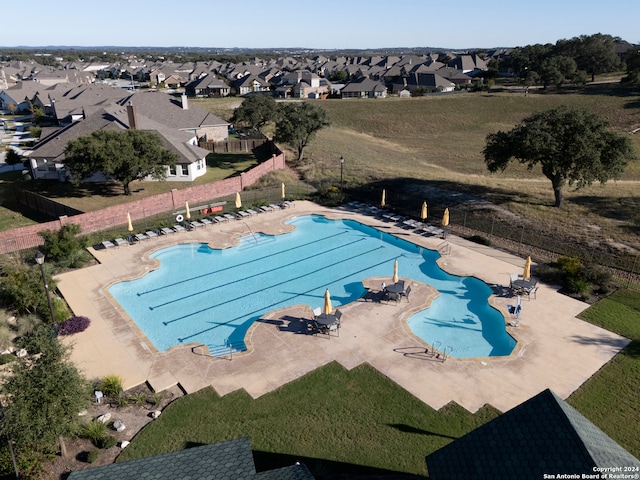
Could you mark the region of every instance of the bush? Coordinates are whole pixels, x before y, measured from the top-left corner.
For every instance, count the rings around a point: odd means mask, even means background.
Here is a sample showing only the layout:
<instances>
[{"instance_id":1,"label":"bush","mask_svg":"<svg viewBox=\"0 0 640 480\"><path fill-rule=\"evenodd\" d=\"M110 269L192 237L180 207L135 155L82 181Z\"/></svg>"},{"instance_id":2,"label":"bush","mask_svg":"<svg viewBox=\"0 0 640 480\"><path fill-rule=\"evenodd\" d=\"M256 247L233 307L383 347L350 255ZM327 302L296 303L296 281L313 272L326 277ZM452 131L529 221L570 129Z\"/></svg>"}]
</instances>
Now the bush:
<instances>
[{"instance_id":1,"label":"bush","mask_svg":"<svg viewBox=\"0 0 640 480\"><path fill-rule=\"evenodd\" d=\"M117 375L108 375L100 381L98 386L98 390L102 391L106 396L113 397L119 396L123 391L123 382L122 378Z\"/></svg>"},{"instance_id":2,"label":"bush","mask_svg":"<svg viewBox=\"0 0 640 480\"><path fill-rule=\"evenodd\" d=\"M0 354L0 365L4 365L8 363L12 362L16 359L15 355L13 355L8 353L6 354Z\"/></svg>"},{"instance_id":3,"label":"bush","mask_svg":"<svg viewBox=\"0 0 640 480\"><path fill-rule=\"evenodd\" d=\"M114 436L110 434L106 434L97 441L96 446L101 449L108 449L116 445L117 444L117 440Z\"/></svg>"},{"instance_id":4,"label":"bush","mask_svg":"<svg viewBox=\"0 0 640 480\"><path fill-rule=\"evenodd\" d=\"M99 447L99 442L100 444L102 438L108 435L107 426L103 423L97 420L93 420L83 425L81 435L85 438L89 439L95 446Z\"/></svg>"},{"instance_id":5,"label":"bush","mask_svg":"<svg viewBox=\"0 0 640 480\"><path fill-rule=\"evenodd\" d=\"M58 333L61 335L70 335L82 332L87 329L90 324L90 320L88 317L80 316L74 316L59 324Z\"/></svg>"},{"instance_id":6,"label":"bush","mask_svg":"<svg viewBox=\"0 0 640 480\"><path fill-rule=\"evenodd\" d=\"M77 267L80 260L88 258L83 253L88 244L88 237L79 235L81 230L79 226L75 224L67 224L57 231L43 231L38 233L44 238L44 244L42 247L42 252L50 261L54 262L60 267L65 268L73 266Z\"/></svg>"},{"instance_id":7,"label":"bush","mask_svg":"<svg viewBox=\"0 0 640 480\"><path fill-rule=\"evenodd\" d=\"M591 284L587 281L583 279L571 277L567 279L566 287L569 292L575 294L583 295L587 293L591 288Z\"/></svg>"},{"instance_id":8,"label":"bush","mask_svg":"<svg viewBox=\"0 0 640 480\"><path fill-rule=\"evenodd\" d=\"M567 276L572 277L578 275L583 268L583 264L578 257L560 257L556 262L556 264Z\"/></svg>"},{"instance_id":9,"label":"bush","mask_svg":"<svg viewBox=\"0 0 640 480\"><path fill-rule=\"evenodd\" d=\"M89 463L94 463L97 459L99 455L99 450L95 449L93 450L92 450L87 453L86 460Z\"/></svg>"},{"instance_id":10,"label":"bush","mask_svg":"<svg viewBox=\"0 0 640 480\"><path fill-rule=\"evenodd\" d=\"M490 239L483 237L479 235L474 235L470 237L468 237L468 240L481 245L490 246L492 243Z\"/></svg>"}]
</instances>

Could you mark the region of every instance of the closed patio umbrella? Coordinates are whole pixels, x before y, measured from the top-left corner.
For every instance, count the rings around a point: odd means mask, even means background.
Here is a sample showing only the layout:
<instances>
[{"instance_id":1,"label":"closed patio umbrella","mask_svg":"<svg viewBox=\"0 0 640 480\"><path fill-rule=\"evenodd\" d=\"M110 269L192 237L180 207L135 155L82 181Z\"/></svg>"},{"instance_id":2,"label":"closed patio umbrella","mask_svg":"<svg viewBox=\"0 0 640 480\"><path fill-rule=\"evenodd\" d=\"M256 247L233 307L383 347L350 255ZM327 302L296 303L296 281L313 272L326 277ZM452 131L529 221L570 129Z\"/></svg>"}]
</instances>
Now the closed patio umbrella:
<instances>
[{"instance_id":1,"label":"closed patio umbrella","mask_svg":"<svg viewBox=\"0 0 640 480\"><path fill-rule=\"evenodd\" d=\"M189 204L187 200L185 203L185 211L186 209L185 215L185 217L188 221L191 218L189 206Z\"/></svg>"},{"instance_id":2,"label":"closed patio umbrella","mask_svg":"<svg viewBox=\"0 0 640 480\"><path fill-rule=\"evenodd\" d=\"M382 193L381 204L382 207L386 206L386 189L383 189Z\"/></svg>"},{"instance_id":3,"label":"closed patio umbrella","mask_svg":"<svg viewBox=\"0 0 640 480\"><path fill-rule=\"evenodd\" d=\"M283 182L281 185L281 198L284 200L286 198L285 191L285 185Z\"/></svg>"},{"instance_id":4,"label":"closed patio umbrella","mask_svg":"<svg viewBox=\"0 0 640 480\"><path fill-rule=\"evenodd\" d=\"M531 258L529 255L526 261L524 269L523 278L526 280L530 279L531 273L530 274L531 266Z\"/></svg>"},{"instance_id":5,"label":"closed patio umbrella","mask_svg":"<svg viewBox=\"0 0 640 480\"><path fill-rule=\"evenodd\" d=\"M331 301L330 297L330 293L328 289L326 289L324 296L324 304L323 313L330 316L332 309Z\"/></svg>"},{"instance_id":6,"label":"closed patio umbrella","mask_svg":"<svg viewBox=\"0 0 640 480\"><path fill-rule=\"evenodd\" d=\"M394 262L394 270L393 277L392 279L393 283L397 283L399 279L398 274L398 263L397 258Z\"/></svg>"},{"instance_id":7,"label":"closed patio umbrella","mask_svg":"<svg viewBox=\"0 0 640 480\"><path fill-rule=\"evenodd\" d=\"M130 232L134 230L133 229L131 217L129 211L127 214L128 227L128 231Z\"/></svg>"},{"instance_id":8,"label":"closed patio umbrella","mask_svg":"<svg viewBox=\"0 0 640 480\"><path fill-rule=\"evenodd\" d=\"M442 222L442 226L446 227L447 226L449 225L449 211L447 207L444 212Z\"/></svg>"},{"instance_id":9,"label":"closed patio umbrella","mask_svg":"<svg viewBox=\"0 0 640 480\"><path fill-rule=\"evenodd\" d=\"M427 216L427 211L428 213L427 207L428 209L427 205L426 200L424 203L423 201L421 212L421 220L424 222L426 220Z\"/></svg>"},{"instance_id":10,"label":"closed patio umbrella","mask_svg":"<svg viewBox=\"0 0 640 480\"><path fill-rule=\"evenodd\" d=\"M238 191L236 194L235 202L235 206L238 210L239 209L242 207L242 203L240 194Z\"/></svg>"}]
</instances>

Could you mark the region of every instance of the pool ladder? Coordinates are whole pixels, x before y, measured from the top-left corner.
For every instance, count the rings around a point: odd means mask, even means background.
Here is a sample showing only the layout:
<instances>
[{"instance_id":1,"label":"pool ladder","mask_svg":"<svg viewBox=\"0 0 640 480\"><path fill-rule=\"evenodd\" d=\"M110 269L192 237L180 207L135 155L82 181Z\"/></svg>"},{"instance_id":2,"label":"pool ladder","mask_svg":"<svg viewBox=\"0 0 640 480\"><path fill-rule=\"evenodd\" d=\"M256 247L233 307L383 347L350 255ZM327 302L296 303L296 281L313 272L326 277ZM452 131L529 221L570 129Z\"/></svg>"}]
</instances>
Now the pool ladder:
<instances>
[{"instance_id":1,"label":"pool ladder","mask_svg":"<svg viewBox=\"0 0 640 480\"><path fill-rule=\"evenodd\" d=\"M253 238L255 243L256 243L257 245L258 241L254 233L250 227L246 222L243 222L251 234Z\"/></svg>"},{"instance_id":2,"label":"pool ladder","mask_svg":"<svg viewBox=\"0 0 640 480\"><path fill-rule=\"evenodd\" d=\"M441 361L441 362L445 362L446 360L453 350L453 347L449 346L445 346L442 350L441 347L442 343L438 341L434 341L432 345L431 352L427 351L427 355L435 358Z\"/></svg>"}]
</instances>

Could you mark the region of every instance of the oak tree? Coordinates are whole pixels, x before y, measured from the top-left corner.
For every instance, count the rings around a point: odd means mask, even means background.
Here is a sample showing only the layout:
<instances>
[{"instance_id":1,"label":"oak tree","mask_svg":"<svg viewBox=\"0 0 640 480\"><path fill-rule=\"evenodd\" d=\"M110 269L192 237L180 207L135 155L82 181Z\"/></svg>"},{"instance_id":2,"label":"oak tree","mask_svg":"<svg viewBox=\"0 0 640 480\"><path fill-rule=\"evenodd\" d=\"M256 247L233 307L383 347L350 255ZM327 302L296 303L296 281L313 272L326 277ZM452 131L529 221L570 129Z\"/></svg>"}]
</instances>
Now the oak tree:
<instances>
[{"instance_id":1,"label":"oak tree","mask_svg":"<svg viewBox=\"0 0 640 480\"><path fill-rule=\"evenodd\" d=\"M488 135L483 153L485 162L490 172L504 171L512 160L525 164L531 170L535 166L540 165L543 174L551 181L555 197L555 207L561 207L563 202L563 190L567 185L582 188L596 181L603 183L610 179L615 178L623 171L628 162L635 158L632 145L629 139L609 130L605 120L583 109L572 109L563 106L532 115L508 132L500 131Z\"/></svg>"}]
</instances>

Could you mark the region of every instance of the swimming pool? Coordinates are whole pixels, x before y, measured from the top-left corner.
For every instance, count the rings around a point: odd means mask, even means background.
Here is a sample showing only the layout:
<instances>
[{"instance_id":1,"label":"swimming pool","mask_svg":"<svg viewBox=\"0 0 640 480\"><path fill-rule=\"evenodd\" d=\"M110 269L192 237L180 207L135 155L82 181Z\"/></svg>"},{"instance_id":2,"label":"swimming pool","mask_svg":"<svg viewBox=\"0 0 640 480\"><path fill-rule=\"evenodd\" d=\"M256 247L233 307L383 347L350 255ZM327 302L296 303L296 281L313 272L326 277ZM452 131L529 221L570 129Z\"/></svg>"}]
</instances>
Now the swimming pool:
<instances>
[{"instance_id":1,"label":"swimming pool","mask_svg":"<svg viewBox=\"0 0 640 480\"><path fill-rule=\"evenodd\" d=\"M492 290L484 283L475 277L458 277L445 272L434 262L440 254L351 220L329 220L322 216L310 215L295 218L290 221L297 229L279 236L253 235L242 237L238 245L228 249L211 249L205 244L183 244L161 249L149 256L160 260L160 267L137 279L113 284L108 290L158 350L163 351L175 346L192 343L206 344L212 353L232 349L245 350L244 337L250 326L268 311L296 304L307 304L313 308L322 305L325 289L329 288L334 308L355 301L365 293L362 278L392 275L394 260L398 260L400 276L429 284L441 292L430 308L414 314L407 322L414 333L431 345L435 340L453 348L452 356L460 358L510 354L516 341L506 333L503 315L487 302Z\"/></svg>"}]
</instances>

